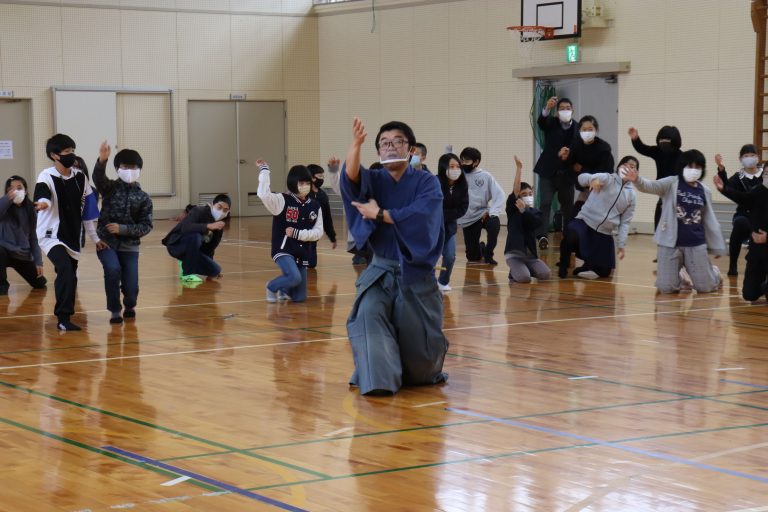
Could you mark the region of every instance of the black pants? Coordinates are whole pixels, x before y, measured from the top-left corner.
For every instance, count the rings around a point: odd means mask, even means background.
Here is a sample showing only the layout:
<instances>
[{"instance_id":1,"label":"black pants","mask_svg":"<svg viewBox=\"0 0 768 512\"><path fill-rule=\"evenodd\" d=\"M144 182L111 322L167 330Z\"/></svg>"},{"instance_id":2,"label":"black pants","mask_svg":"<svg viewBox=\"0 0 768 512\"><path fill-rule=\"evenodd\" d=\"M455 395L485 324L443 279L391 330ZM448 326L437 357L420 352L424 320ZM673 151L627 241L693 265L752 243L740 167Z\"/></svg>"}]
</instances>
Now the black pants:
<instances>
[{"instance_id":1,"label":"black pants","mask_svg":"<svg viewBox=\"0 0 768 512\"><path fill-rule=\"evenodd\" d=\"M746 265L742 293L744 299L748 301L754 301L767 294L766 285L766 279L768 276L768 244L759 244L750 243L750 247L746 259Z\"/></svg>"},{"instance_id":2,"label":"black pants","mask_svg":"<svg viewBox=\"0 0 768 512\"><path fill-rule=\"evenodd\" d=\"M577 231L566 227L560 245L560 277L565 277L569 266L571 253L575 252L579 245L579 236ZM604 278L610 276L612 269L608 267L592 265L585 262L582 271L590 270L595 272L599 277Z\"/></svg>"},{"instance_id":3,"label":"black pants","mask_svg":"<svg viewBox=\"0 0 768 512\"><path fill-rule=\"evenodd\" d=\"M4 294L8 292L9 286L7 279L7 268L12 268L28 283L34 288L44 288L46 284L46 277L37 277L37 268L33 261L17 259L13 257L11 252L0 246L0 294Z\"/></svg>"},{"instance_id":4,"label":"black pants","mask_svg":"<svg viewBox=\"0 0 768 512\"><path fill-rule=\"evenodd\" d=\"M729 253L730 257L729 268L732 270L736 270L741 248L743 242L750 239L752 230L749 220L746 216L740 215L734 215L732 223L732 231L730 235L729 246Z\"/></svg>"},{"instance_id":5,"label":"black pants","mask_svg":"<svg viewBox=\"0 0 768 512\"><path fill-rule=\"evenodd\" d=\"M56 274L56 278L54 284L56 300L54 312L59 321L69 320L70 316L74 314L74 307L77 284L77 274L78 260L71 257L63 245L57 245L48 252L48 257L53 264Z\"/></svg>"},{"instance_id":6,"label":"black pants","mask_svg":"<svg viewBox=\"0 0 768 512\"><path fill-rule=\"evenodd\" d=\"M575 191L573 183L569 180L565 171L560 170L553 176L548 178L540 177L539 182L539 189L540 209L544 214L545 222L543 222L536 232L536 237L546 236L551 224L551 210L553 198L556 192L562 216L562 230L564 231L570 221L574 216L572 211Z\"/></svg>"},{"instance_id":7,"label":"black pants","mask_svg":"<svg viewBox=\"0 0 768 512\"><path fill-rule=\"evenodd\" d=\"M660 198L657 202L654 215L654 232L656 229L660 221L662 210L662 201Z\"/></svg>"},{"instance_id":8,"label":"black pants","mask_svg":"<svg viewBox=\"0 0 768 512\"><path fill-rule=\"evenodd\" d=\"M487 260L493 259L493 253L497 244L497 240L500 229L500 221L498 217L489 217L485 220L481 219L470 225L463 227L463 231L465 246L467 261L478 261L484 258ZM483 229L486 229L487 237L486 247L484 253L481 252L480 243L480 237Z\"/></svg>"}]
</instances>

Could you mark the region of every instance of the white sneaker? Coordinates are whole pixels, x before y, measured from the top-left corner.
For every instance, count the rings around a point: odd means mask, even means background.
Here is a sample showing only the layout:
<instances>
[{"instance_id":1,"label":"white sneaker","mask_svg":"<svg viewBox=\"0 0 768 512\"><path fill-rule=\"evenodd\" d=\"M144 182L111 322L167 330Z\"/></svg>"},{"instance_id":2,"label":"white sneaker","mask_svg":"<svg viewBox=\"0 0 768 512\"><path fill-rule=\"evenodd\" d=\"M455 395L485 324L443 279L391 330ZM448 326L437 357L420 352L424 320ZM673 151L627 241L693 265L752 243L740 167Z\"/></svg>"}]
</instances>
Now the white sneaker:
<instances>
[{"instance_id":1,"label":"white sneaker","mask_svg":"<svg viewBox=\"0 0 768 512\"><path fill-rule=\"evenodd\" d=\"M578 272L577 277L585 279L592 280L596 279L600 276L597 273L591 270L586 270L588 271Z\"/></svg>"},{"instance_id":2,"label":"white sneaker","mask_svg":"<svg viewBox=\"0 0 768 512\"><path fill-rule=\"evenodd\" d=\"M277 295L277 300L282 301L286 301L290 300L290 296L286 293L281 290L278 290Z\"/></svg>"},{"instance_id":3,"label":"white sneaker","mask_svg":"<svg viewBox=\"0 0 768 512\"><path fill-rule=\"evenodd\" d=\"M266 290L266 301L269 303L276 303L278 299L277 293L272 291L267 287Z\"/></svg>"},{"instance_id":4,"label":"white sneaker","mask_svg":"<svg viewBox=\"0 0 768 512\"><path fill-rule=\"evenodd\" d=\"M716 276L717 285L717 289L720 290L723 288L723 281L722 277L721 272L718 266L714 265L712 265L713 270Z\"/></svg>"},{"instance_id":5,"label":"white sneaker","mask_svg":"<svg viewBox=\"0 0 768 512\"><path fill-rule=\"evenodd\" d=\"M452 290L452 289L448 284L444 285L438 282L437 284L438 288L442 293L446 293Z\"/></svg>"},{"instance_id":6,"label":"white sneaker","mask_svg":"<svg viewBox=\"0 0 768 512\"><path fill-rule=\"evenodd\" d=\"M692 280L684 266L680 270L679 274L681 282L680 285L680 291L689 291L693 289L693 285Z\"/></svg>"}]
</instances>

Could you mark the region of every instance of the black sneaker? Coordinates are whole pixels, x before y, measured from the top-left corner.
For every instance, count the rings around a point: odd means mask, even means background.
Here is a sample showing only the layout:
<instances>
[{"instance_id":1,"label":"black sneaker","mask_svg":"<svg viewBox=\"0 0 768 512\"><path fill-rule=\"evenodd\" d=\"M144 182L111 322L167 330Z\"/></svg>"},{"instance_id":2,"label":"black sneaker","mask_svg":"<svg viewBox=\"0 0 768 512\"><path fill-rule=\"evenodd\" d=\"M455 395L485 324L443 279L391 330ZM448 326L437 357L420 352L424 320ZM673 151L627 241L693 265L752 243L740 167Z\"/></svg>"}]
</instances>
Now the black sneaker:
<instances>
[{"instance_id":1,"label":"black sneaker","mask_svg":"<svg viewBox=\"0 0 768 512\"><path fill-rule=\"evenodd\" d=\"M729 266L729 269L727 273L727 276L738 276L738 271L736 266Z\"/></svg>"},{"instance_id":2,"label":"black sneaker","mask_svg":"<svg viewBox=\"0 0 768 512\"><path fill-rule=\"evenodd\" d=\"M566 278L567 276L568 268L569 267L565 266L558 265L558 277L561 278Z\"/></svg>"},{"instance_id":3,"label":"black sneaker","mask_svg":"<svg viewBox=\"0 0 768 512\"><path fill-rule=\"evenodd\" d=\"M68 320L60 320L57 325L59 331L80 331L83 329L77 325Z\"/></svg>"},{"instance_id":4,"label":"black sneaker","mask_svg":"<svg viewBox=\"0 0 768 512\"><path fill-rule=\"evenodd\" d=\"M123 319L122 317L118 315L119 316L114 316L110 318L109 323L112 324L121 324L123 323Z\"/></svg>"},{"instance_id":5,"label":"black sneaker","mask_svg":"<svg viewBox=\"0 0 768 512\"><path fill-rule=\"evenodd\" d=\"M545 250L547 249L549 245L548 239L546 236L542 236L538 238L538 248L541 250Z\"/></svg>"},{"instance_id":6,"label":"black sneaker","mask_svg":"<svg viewBox=\"0 0 768 512\"><path fill-rule=\"evenodd\" d=\"M486 246L485 242L480 242L479 245L480 252L481 258L479 259L484 259L485 257L486 250Z\"/></svg>"},{"instance_id":7,"label":"black sneaker","mask_svg":"<svg viewBox=\"0 0 768 512\"><path fill-rule=\"evenodd\" d=\"M131 310L126 309L123 314L123 318L127 319L136 317L136 313L134 309L129 309Z\"/></svg>"},{"instance_id":8,"label":"black sneaker","mask_svg":"<svg viewBox=\"0 0 768 512\"><path fill-rule=\"evenodd\" d=\"M498 265L498 262L491 257L485 257L484 260L485 263L489 265Z\"/></svg>"}]
</instances>

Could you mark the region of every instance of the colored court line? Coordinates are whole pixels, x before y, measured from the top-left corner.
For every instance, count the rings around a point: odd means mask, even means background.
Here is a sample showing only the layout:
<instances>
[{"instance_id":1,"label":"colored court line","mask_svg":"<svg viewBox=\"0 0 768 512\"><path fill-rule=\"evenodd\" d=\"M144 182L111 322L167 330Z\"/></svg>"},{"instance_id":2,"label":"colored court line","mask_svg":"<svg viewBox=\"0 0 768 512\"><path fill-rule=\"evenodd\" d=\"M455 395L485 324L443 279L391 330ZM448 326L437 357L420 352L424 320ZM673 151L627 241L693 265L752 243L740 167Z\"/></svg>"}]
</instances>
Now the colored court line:
<instances>
[{"instance_id":1,"label":"colored court line","mask_svg":"<svg viewBox=\"0 0 768 512\"><path fill-rule=\"evenodd\" d=\"M750 383L735 380L727 379L720 379L721 382L736 384L744 386L756 388L766 390L768 390L768 386L764 385L761 385Z\"/></svg>"},{"instance_id":2,"label":"colored court line","mask_svg":"<svg viewBox=\"0 0 768 512\"><path fill-rule=\"evenodd\" d=\"M79 448L98 454L107 456L114 459L145 469L149 470L167 477L173 477L177 475L158 467L148 467L133 460L105 450L91 446L85 443L54 434L7 418L0 417L0 422L16 428L24 430ZM211 491L218 491L219 489L199 480L193 478L190 483L198 487Z\"/></svg>"},{"instance_id":3,"label":"colored court line","mask_svg":"<svg viewBox=\"0 0 768 512\"><path fill-rule=\"evenodd\" d=\"M142 463L147 465L152 466L183 476L187 476L194 479L208 484L217 488L255 500L291 512L309 512L304 509L261 495L252 492L202 475L166 464L162 462L111 446L104 446L102 449Z\"/></svg>"},{"instance_id":4,"label":"colored court line","mask_svg":"<svg viewBox=\"0 0 768 512\"><path fill-rule=\"evenodd\" d=\"M37 396L108 416L181 437L235 453L239 453L249 457L255 458L304 473L310 474L322 478L327 478L329 475L309 469L257 454L239 449L231 446L194 435L158 425L114 412L108 411L53 395L48 394L6 382L0 381L0 386L3 386Z\"/></svg>"},{"instance_id":5,"label":"colored court line","mask_svg":"<svg viewBox=\"0 0 768 512\"><path fill-rule=\"evenodd\" d=\"M435 467L467 463L488 461L519 456L540 454L544 453L599 446L597 443L585 442L570 445L523 451L518 451L471 457L449 461L443 461L432 463L358 473L331 477L327 479L313 479L289 483L273 484L247 489L252 491L276 488L289 487L295 485L303 485L321 482L391 473L395 473ZM712 433L721 431L768 427L768 423L761 423L757 424L742 425L673 433L652 435L621 439L612 442L614 443L624 443L667 438L706 433ZM479 420L487 423L492 420Z\"/></svg>"},{"instance_id":6,"label":"colored court line","mask_svg":"<svg viewBox=\"0 0 768 512\"><path fill-rule=\"evenodd\" d=\"M626 446L618 442L606 441L586 436L513 420L507 420L471 411L448 407L448 411L473 417L480 418L516 427L589 443L600 446L613 448L638 455L654 458L728 475L768 484L768 478L702 463L672 455Z\"/></svg>"}]
</instances>

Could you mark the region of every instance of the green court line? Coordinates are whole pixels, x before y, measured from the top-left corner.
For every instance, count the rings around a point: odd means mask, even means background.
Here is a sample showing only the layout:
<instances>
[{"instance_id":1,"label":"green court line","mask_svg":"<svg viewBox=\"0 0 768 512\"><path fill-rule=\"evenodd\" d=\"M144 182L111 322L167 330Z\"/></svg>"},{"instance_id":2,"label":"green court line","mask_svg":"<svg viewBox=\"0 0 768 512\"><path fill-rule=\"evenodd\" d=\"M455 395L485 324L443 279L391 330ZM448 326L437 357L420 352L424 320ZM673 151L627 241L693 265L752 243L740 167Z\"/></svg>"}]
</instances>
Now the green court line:
<instances>
[{"instance_id":1,"label":"green court line","mask_svg":"<svg viewBox=\"0 0 768 512\"><path fill-rule=\"evenodd\" d=\"M178 477L178 474L133 460L118 454L103 450L78 441L61 436L24 424L6 418L0 417L0 422L16 428L24 430L70 445L95 453L109 457L131 465L157 473L167 477L174 478ZM191 478L188 482L207 491L222 491L222 489L199 481Z\"/></svg>"},{"instance_id":2,"label":"green court line","mask_svg":"<svg viewBox=\"0 0 768 512\"><path fill-rule=\"evenodd\" d=\"M468 457L468 458L395 468L384 469L352 474L335 476L325 479L317 479L249 488L247 490L252 491L301 485L345 479L416 470L442 466L492 460L513 457L582 448L601 446L596 443L581 443L564 446L524 451L509 452L484 456ZM768 423L759 423L755 424L732 426L681 432L626 438L607 442L617 444L675 437L732 430L767 427Z\"/></svg>"},{"instance_id":3,"label":"green court line","mask_svg":"<svg viewBox=\"0 0 768 512\"><path fill-rule=\"evenodd\" d=\"M173 429L165 427L117 413L101 409L53 395L44 393L7 382L0 381L0 385L12 389L24 392L36 396L56 401L83 409L126 421L157 430L222 449L241 454L315 476L322 478L327 478L330 476L323 473L288 463L262 455L249 452L221 443Z\"/></svg>"}]
</instances>

